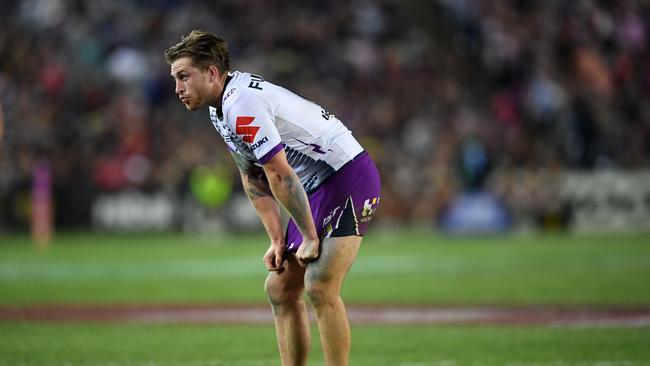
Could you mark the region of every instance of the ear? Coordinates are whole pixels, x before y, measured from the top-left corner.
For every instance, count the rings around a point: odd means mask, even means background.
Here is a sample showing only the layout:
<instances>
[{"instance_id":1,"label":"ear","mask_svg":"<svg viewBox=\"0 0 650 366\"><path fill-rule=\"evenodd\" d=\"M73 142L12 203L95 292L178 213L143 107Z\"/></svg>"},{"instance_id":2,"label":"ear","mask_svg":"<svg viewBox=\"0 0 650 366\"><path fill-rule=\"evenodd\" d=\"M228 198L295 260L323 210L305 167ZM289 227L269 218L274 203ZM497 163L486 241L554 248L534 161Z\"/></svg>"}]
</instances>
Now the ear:
<instances>
[{"instance_id":1,"label":"ear","mask_svg":"<svg viewBox=\"0 0 650 366\"><path fill-rule=\"evenodd\" d=\"M211 82L215 80L219 80L221 76L221 74L218 68L214 65L209 65L208 68L208 70L210 81Z\"/></svg>"}]
</instances>

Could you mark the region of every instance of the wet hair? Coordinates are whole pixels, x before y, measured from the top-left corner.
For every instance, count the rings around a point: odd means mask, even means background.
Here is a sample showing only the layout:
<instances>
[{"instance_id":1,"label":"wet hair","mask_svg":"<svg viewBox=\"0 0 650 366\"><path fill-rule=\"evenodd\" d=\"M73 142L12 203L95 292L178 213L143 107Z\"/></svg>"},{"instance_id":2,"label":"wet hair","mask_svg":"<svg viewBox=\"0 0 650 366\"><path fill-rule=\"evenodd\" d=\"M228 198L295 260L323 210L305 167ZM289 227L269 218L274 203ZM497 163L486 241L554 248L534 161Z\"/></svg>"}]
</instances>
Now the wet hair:
<instances>
[{"instance_id":1,"label":"wet hair","mask_svg":"<svg viewBox=\"0 0 650 366\"><path fill-rule=\"evenodd\" d=\"M221 73L229 72L229 53L227 48L227 44L223 39L212 34L201 30L193 30L187 35L183 36L181 42L167 49L164 53L167 63L170 65L177 60L184 57L190 57L193 66L201 68L206 68L210 65L215 65Z\"/></svg>"}]
</instances>

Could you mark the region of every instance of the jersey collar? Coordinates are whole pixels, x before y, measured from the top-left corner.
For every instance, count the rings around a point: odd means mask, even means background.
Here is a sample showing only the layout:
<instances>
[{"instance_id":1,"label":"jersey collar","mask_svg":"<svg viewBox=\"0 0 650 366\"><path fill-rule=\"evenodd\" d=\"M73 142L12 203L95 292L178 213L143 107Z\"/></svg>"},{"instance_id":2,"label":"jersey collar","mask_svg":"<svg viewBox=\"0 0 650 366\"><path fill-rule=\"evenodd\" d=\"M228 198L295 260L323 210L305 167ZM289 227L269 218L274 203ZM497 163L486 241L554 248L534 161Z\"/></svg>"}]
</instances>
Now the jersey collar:
<instances>
[{"instance_id":1,"label":"jersey collar","mask_svg":"<svg viewBox=\"0 0 650 366\"><path fill-rule=\"evenodd\" d=\"M228 73L226 78L222 92L223 93L219 96L222 102L216 109L218 118L221 119L223 118L223 114L222 110L223 106L223 96L227 86L232 79L233 78L231 73Z\"/></svg>"}]
</instances>

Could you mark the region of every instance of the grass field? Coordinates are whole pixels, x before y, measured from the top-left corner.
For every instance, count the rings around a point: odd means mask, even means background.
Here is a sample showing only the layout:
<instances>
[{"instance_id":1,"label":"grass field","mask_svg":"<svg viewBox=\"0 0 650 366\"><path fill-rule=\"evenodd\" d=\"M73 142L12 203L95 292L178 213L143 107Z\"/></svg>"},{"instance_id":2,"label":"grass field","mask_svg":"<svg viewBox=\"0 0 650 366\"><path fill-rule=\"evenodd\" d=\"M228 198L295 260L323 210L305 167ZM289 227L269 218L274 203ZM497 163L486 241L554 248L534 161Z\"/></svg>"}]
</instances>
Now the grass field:
<instances>
[{"instance_id":1,"label":"grass field","mask_svg":"<svg viewBox=\"0 0 650 366\"><path fill-rule=\"evenodd\" d=\"M502 365L518 366L605 365L638 366L650 364L650 329L569 329L478 327L392 327L358 326L353 328L353 345L351 365L385 366ZM269 326L231 326L209 327L204 326L76 325L8 324L0 327L3 340L0 344L0 366L44 365L105 366L129 365L138 366L170 366L174 365L201 366L215 365L254 366L279 365L273 328ZM315 333L309 365L324 365L318 343L318 338Z\"/></svg>"},{"instance_id":2,"label":"grass field","mask_svg":"<svg viewBox=\"0 0 650 366\"><path fill-rule=\"evenodd\" d=\"M345 284L344 297L350 303L422 303L561 304L618 305L650 304L650 235L510 237L476 238L447 238L420 232L399 234L385 232L367 238ZM261 259L267 245L264 236L197 238L181 236L110 236L80 235L59 235L50 248L35 249L26 238L0 238L0 304L77 303L227 302L264 303L263 283L265 272Z\"/></svg>"},{"instance_id":3,"label":"grass field","mask_svg":"<svg viewBox=\"0 0 650 366\"><path fill-rule=\"evenodd\" d=\"M344 297L348 303L379 304L551 304L605 306L650 306L650 236L640 234L589 236L556 235L524 237L448 238L421 232L382 232L368 237L346 283ZM228 237L189 237L177 235L124 235L59 234L51 247L37 250L24 236L0 237L0 306L19 306L53 304L226 303L265 303L262 287L265 272L260 259L267 245L263 235ZM602 327L368 326L353 326L352 365L400 365L404 366L451 365L526 365L545 366L576 365L650 365L650 327L625 328ZM140 366L177 365L278 365L278 359L272 326L258 326L47 323L0 321L0 365ZM310 365L323 365L315 332Z\"/></svg>"}]
</instances>

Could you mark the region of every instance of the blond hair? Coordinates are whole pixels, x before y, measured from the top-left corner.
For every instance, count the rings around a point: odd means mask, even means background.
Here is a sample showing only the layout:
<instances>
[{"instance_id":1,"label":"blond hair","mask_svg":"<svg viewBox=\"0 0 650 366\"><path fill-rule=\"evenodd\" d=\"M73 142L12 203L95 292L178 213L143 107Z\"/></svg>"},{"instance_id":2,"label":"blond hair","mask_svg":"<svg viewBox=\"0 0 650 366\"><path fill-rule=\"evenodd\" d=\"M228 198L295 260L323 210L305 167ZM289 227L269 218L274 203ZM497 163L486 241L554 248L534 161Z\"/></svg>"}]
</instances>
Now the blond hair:
<instances>
[{"instance_id":1,"label":"blond hair","mask_svg":"<svg viewBox=\"0 0 650 366\"><path fill-rule=\"evenodd\" d=\"M212 34L201 30L192 30L189 34L183 37L181 42L167 49L164 53L167 63L170 65L177 60L184 57L190 57L193 65L197 67L206 68L210 65L215 65L221 73L229 71L229 53L227 48L227 44L223 39Z\"/></svg>"}]
</instances>

